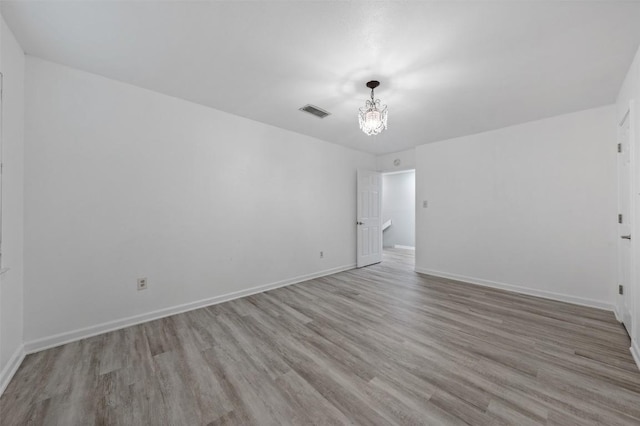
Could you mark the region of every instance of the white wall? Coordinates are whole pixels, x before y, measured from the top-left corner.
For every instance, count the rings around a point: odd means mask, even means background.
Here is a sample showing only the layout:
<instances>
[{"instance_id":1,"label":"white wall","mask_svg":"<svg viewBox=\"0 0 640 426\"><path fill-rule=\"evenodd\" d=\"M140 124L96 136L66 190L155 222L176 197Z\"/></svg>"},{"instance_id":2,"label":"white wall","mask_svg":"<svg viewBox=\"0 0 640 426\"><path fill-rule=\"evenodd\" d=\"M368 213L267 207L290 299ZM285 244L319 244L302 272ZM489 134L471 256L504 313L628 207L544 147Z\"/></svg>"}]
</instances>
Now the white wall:
<instances>
[{"instance_id":1,"label":"white wall","mask_svg":"<svg viewBox=\"0 0 640 426\"><path fill-rule=\"evenodd\" d=\"M0 276L0 394L22 359L23 327L23 155L24 103L24 69L25 59L24 54L4 20L0 19L0 69L3 75L2 130L2 160L3 166L2 185L2 268L6 269Z\"/></svg>"},{"instance_id":2,"label":"white wall","mask_svg":"<svg viewBox=\"0 0 640 426\"><path fill-rule=\"evenodd\" d=\"M415 171L409 171L405 172L397 172L383 175L383 190L382 211L383 221L392 220L392 225L383 232L383 245L386 247L392 247L398 245L402 246L415 247Z\"/></svg>"},{"instance_id":3,"label":"white wall","mask_svg":"<svg viewBox=\"0 0 640 426\"><path fill-rule=\"evenodd\" d=\"M634 116L631 123L634 147L635 177L635 190L632 201L635 208L635 229L632 230L632 241L634 254L637 259L640 248L640 243L636 237L640 228L640 47L627 74L619 93L616 104L616 123L620 123L629 108L631 102L634 102ZM632 352L639 367L640 367L640 261L636 261L636 265L634 277L634 285L632 297L635 299L635 307L632 313L632 337L633 341ZM617 303L620 304L621 300L621 296L617 296Z\"/></svg>"},{"instance_id":4,"label":"white wall","mask_svg":"<svg viewBox=\"0 0 640 426\"><path fill-rule=\"evenodd\" d=\"M616 166L615 107L607 106L474 135L421 146L416 149L417 169L417 248L416 270L429 273L612 309L616 291ZM422 200L428 200L428 208L422 208Z\"/></svg>"},{"instance_id":5,"label":"white wall","mask_svg":"<svg viewBox=\"0 0 640 426\"><path fill-rule=\"evenodd\" d=\"M415 153L415 149L410 149L408 150L376 156L376 170L383 172L390 172L404 170L411 170L415 169L416 162ZM399 160L399 165L394 164L395 160Z\"/></svg>"},{"instance_id":6,"label":"white wall","mask_svg":"<svg viewBox=\"0 0 640 426\"><path fill-rule=\"evenodd\" d=\"M25 339L30 350L127 323L119 320L160 310L272 283L287 282L355 265L355 186L356 168L375 168L374 156L143 89L27 56L26 90L25 217L27 226L25 234ZM136 277L148 277L149 290L136 291Z\"/></svg>"}]
</instances>

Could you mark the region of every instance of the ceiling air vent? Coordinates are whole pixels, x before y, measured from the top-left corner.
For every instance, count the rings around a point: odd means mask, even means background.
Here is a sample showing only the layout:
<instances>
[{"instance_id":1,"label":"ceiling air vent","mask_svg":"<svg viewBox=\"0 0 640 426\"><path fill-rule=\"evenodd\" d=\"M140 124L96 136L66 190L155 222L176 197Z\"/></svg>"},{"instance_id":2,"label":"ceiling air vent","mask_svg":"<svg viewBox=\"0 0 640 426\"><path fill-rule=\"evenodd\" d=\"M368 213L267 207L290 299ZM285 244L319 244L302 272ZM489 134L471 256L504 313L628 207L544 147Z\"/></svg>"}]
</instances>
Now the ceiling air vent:
<instances>
[{"instance_id":1,"label":"ceiling air vent","mask_svg":"<svg viewBox=\"0 0 640 426\"><path fill-rule=\"evenodd\" d=\"M311 114L317 117L322 118L326 117L326 116L330 115L330 113L320 108L310 104L308 104L300 108L300 110Z\"/></svg>"}]
</instances>

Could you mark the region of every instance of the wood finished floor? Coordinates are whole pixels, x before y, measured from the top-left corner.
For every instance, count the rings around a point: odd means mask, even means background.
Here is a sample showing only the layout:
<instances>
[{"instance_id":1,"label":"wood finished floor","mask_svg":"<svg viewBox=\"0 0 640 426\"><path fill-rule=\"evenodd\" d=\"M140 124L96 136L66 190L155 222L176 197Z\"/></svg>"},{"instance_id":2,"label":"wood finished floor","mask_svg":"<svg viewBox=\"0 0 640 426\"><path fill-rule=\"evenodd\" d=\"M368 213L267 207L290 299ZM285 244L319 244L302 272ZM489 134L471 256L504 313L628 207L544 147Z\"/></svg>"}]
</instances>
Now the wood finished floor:
<instances>
[{"instance_id":1,"label":"wood finished floor","mask_svg":"<svg viewBox=\"0 0 640 426\"><path fill-rule=\"evenodd\" d=\"M120 330L30 355L25 360L0 400L1 425L281 425L331 424L538 425L640 425L640 374L629 353L630 341L612 313L416 274L411 251L387 250L383 264L353 270Z\"/></svg>"}]
</instances>

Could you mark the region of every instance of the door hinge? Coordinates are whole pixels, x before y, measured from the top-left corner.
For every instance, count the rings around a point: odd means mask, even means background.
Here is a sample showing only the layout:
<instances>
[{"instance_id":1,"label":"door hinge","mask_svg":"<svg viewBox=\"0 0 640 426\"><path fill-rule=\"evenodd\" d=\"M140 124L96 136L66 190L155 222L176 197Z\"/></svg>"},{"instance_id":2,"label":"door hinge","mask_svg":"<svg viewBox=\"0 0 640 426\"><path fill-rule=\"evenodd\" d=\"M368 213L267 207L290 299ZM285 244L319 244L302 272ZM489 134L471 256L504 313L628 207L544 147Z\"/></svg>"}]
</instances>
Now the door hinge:
<instances>
[{"instance_id":1,"label":"door hinge","mask_svg":"<svg viewBox=\"0 0 640 426\"><path fill-rule=\"evenodd\" d=\"M619 295L623 295L624 293L624 289L623 285L619 285L618 292L619 290Z\"/></svg>"},{"instance_id":2,"label":"door hinge","mask_svg":"<svg viewBox=\"0 0 640 426\"><path fill-rule=\"evenodd\" d=\"M622 152L622 145L623 144L619 143L617 145L617 152L620 153Z\"/></svg>"},{"instance_id":3,"label":"door hinge","mask_svg":"<svg viewBox=\"0 0 640 426\"><path fill-rule=\"evenodd\" d=\"M618 214L618 223L621 224L623 223L623 214Z\"/></svg>"}]
</instances>

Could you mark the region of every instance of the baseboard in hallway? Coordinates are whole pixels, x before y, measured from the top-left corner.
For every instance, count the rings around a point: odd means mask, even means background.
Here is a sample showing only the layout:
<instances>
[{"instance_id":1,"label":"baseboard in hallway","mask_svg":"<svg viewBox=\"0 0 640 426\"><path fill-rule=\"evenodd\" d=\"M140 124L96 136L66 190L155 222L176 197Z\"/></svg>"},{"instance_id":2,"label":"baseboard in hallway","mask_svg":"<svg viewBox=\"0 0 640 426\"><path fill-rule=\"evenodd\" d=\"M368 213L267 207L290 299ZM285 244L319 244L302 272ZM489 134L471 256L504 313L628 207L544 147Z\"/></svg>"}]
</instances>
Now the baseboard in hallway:
<instances>
[{"instance_id":1,"label":"baseboard in hallway","mask_svg":"<svg viewBox=\"0 0 640 426\"><path fill-rule=\"evenodd\" d=\"M393 248L401 249L414 250L415 250L415 248L414 246L398 245L394 245Z\"/></svg>"}]
</instances>

